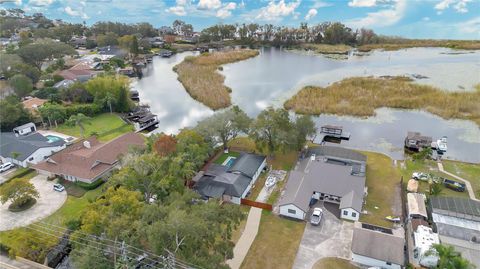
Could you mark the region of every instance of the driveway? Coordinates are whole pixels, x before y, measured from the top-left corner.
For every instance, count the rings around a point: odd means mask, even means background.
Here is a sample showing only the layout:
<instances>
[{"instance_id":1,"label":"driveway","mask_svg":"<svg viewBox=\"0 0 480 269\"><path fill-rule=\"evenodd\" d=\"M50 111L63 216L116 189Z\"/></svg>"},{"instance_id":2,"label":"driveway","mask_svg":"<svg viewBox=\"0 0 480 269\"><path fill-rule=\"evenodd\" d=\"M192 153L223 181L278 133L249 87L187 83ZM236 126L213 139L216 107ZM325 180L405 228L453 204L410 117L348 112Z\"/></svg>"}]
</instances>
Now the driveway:
<instances>
[{"instance_id":1,"label":"driveway","mask_svg":"<svg viewBox=\"0 0 480 269\"><path fill-rule=\"evenodd\" d=\"M17 170L17 168L13 168L4 172L0 173L0 185L7 181L11 176L13 172Z\"/></svg>"},{"instance_id":2,"label":"driveway","mask_svg":"<svg viewBox=\"0 0 480 269\"><path fill-rule=\"evenodd\" d=\"M53 190L54 181L47 181L45 175L38 175L33 178L30 181L36 188L40 195L35 205L29 209L21 212L10 212L8 209L10 202L0 205L0 231L10 230L14 228L26 226L32 223L48 217L56 211L63 205L67 198L67 194L66 191L60 193Z\"/></svg>"},{"instance_id":3,"label":"driveway","mask_svg":"<svg viewBox=\"0 0 480 269\"><path fill-rule=\"evenodd\" d=\"M307 223L293 266L294 269L310 269L319 260L326 257L338 257L350 260L351 258L351 247L353 232L353 223L340 220L323 206L321 202L315 206L323 208L324 214L321 222L319 226L313 226ZM311 213L310 211L308 217Z\"/></svg>"}]
</instances>

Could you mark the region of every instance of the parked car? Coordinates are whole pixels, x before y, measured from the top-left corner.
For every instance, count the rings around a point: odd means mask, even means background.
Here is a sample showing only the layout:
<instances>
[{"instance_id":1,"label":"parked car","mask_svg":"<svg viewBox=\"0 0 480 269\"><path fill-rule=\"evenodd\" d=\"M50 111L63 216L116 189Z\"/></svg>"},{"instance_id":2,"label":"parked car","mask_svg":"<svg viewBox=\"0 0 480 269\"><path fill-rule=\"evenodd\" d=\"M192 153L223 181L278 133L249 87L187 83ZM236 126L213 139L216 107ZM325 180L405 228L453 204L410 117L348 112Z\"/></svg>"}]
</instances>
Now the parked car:
<instances>
[{"instance_id":1,"label":"parked car","mask_svg":"<svg viewBox=\"0 0 480 269\"><path fill-rule=\"evenodd\" d=\"M462 183L455 181L447 179L444 179L443 183L446 187L459 192L464 192L466 187L467 186L463 183Z\"/></svg>"},{"instance_id":2,"label":"parked car","mask_svg":"<svg viewBox=\"0 0 480 269\"><path fill-rule=\"evenodd\" d=\"M63 185L59 184L54 184L53 187L54 191L62 192L66 189L65 188Z\"/></svg>"},{"instance_id":3,"label":"parked car","mask_svg":"<svg viewBox=\"0 0 480 269\"><path fill-rule=\"evenodd\" d=\"M0 166L0 173L3 172L4 172L10 169L15 167L15 165L14 164L10 162L7 162L1 165Z\"/></svg>"},{"instance_id":4,"label":"parked car","mask_svg":"<svg viewBox=\"0 0 480 269\"><path fill-rule=\"evenodd\" d=\"M315 208L313 211L313 212L310 219L310 223L313 225L319 225L321 221L323 214L323 210L320 208Z\"/></svg>"},{"instance_id":5,"label":"parked car","mask_svg":"<svg viewBox=\"0 0 480 269\"><path fill-rule=\"evenodd\" d=\"M412 174L412 178L416 180L427 181L428 181L429 177L429 174L420 172L415 172Z\"/></svg>"}]
</instances>

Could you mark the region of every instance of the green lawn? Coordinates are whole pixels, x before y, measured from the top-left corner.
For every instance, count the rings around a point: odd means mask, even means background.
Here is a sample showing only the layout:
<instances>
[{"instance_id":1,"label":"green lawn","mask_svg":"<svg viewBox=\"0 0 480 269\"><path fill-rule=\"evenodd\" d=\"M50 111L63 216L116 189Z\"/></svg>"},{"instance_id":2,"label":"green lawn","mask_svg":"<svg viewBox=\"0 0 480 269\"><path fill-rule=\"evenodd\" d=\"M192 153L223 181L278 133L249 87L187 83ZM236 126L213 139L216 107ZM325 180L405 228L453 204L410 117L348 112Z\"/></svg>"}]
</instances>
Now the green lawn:
<instances>
[{"instance_id":1,"label":"green lawn","mask_svg":"<svg viewBox=\"0 0 480 269\"><path fill-rule=\"evenodd\" d=\"M233 157L237 158L241 155L239 154L241 153L233 151L229 151L229 153L224 153L217 158L214 162L214 163L222 165L225 160L229 157Z\"/></svg>"},{"instance_id":2,"label":"green lawn","mask_svg":"<svg viewBox=\"0 0 480 269\"><path fill-rule=\"evenodd\" d=\"M356 266L351 263L347 260L339 258L331 257L327 258L324 258L318 261L317 262L313 267L313 269L334 269L332 268L339 269L356 269L360 268Z\"/></svg>"},{"instance_id":3,"label":"green lawn","mask_svg":"<svg viewBox=\"0 0 480 269\"><path fill-rule=\"evenodd\" d=\"M91 118L88 122L84 124L85 130L85 136L87 137L97 132L99 140L105 142L113 139L125 133L133 131L133 126L126 123L116 114L105 113ZM78 126L74 126L63 124L53 130L55 131L76 137L81 138L80 129Z\"/></svg>"},{"instance_id":4,"label":"green lawn","mask_svg":"<svg viewBox=\"0 0 480 269\"><path fill-rule=\"evenodd\" d=\"M480 198L480 164L465 163L461 162L451 161L443 161L444 169L445 170L458 176L461 177L470 182L475 193L476 198Z\"/></svg>"},{"instance_id":5,"label":"green lawn","mask_svg":"<svg viewBox=\"0 0 480 269\"><path fill-rule=\"evenodd\" d=\"M368 194L366 199L366 203L363 209L364 210L368 211L368 214L362 214L360 221L385 227L392 227L392 223L384 219L387 216L392 215L392 208L394 201L395 203L394 194L397 195L396 191L396 187L400 182L401 177L399 171L392 164L392 160L387 156L383 154L370 152L360 152L367 156L366 184L368 188Z\"/></svg>"},{"instance_id":6,"label":"green lawn","mask_svg":"<svg viewBox=\"0 0 480 269\"><path fill-rule=\"evenodd\" d=\"M265 268L288 269L292 268L296 255L304 230L306 224L302 221L297 221L284 218L275 215L268 211L263 210L260 224L259 231L242 264L241 268L245 269L254 268Z\"/></svg>"}]
</instances>

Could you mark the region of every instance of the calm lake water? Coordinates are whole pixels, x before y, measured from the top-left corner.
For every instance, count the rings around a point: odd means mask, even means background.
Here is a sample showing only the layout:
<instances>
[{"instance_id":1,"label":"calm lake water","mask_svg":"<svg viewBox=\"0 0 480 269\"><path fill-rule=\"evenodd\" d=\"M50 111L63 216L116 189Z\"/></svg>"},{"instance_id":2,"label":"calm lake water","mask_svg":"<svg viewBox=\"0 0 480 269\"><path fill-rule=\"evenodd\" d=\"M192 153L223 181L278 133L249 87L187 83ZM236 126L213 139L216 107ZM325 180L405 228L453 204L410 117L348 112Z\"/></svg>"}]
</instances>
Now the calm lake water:
<instances>
[{"instance_id":1,"label":"calm lake water","mask_svg":"<svg viewBox=\"0 0 480 269\"><path fill-rule=\"evenodd\" d=\"M294 94L304 85L313 85L324 86L347 77L355 76L420 74L429 77L416 82L437 86L446 90L471 90L475 84L480 83L480 52L461 54L449 54L452 50L444 49L421 48L389 52L376 51L367 56L351 56L346 60L334 60L322 56L296 53L275 49L262 49L260 56L224 66L225 84L232 88L232 101L253 117L269 105L281 106L283 102ZM419 111L407 111L392 109L379 109L376 116L364 119L349 117L340 117L332 115L323 115L315 118L317 125L332 124L342 125L346 131L352 133L351 140L342 142L346 147L383 152L396 159L403 159L403 139L408 131L419 131L436 139L446 135L449 139L449 148L445 158L454 159L471 162L480 162L480 128L470 121L456 120L444 120L431 114ZM180 128L193 126L200 120L214 113L210 109L192 99L178 81L176 73L172 71L173 66L181 62L185 56L194 55L193 51L175 55L170 58L155 57L152 64L148 65L142 79L132 83L132 87L139 91L141 102L150 104L151 110L159 116L160 124L156 132L177 133Z\"/></svg>"}]
</instances>

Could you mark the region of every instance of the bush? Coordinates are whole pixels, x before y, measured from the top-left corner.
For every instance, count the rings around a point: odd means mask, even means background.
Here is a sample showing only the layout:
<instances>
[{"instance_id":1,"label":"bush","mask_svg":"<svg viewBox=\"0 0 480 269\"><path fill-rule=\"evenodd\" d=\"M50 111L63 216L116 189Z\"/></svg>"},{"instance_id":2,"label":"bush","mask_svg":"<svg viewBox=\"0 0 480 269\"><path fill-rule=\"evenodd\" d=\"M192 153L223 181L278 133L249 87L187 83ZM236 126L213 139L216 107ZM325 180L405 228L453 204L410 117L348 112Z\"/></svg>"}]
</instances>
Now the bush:
<instances>
[{"instance_id":1,"label":"bush","mask_svg":"<svg viewBox=\"0 0 480 269\"><path fill-rule=\"evenodd\" d=\"M67 221L66 222L65 224L69 230L74 231L79 230L81 225L81 221L78 219L71 219Z\"/></svg>"},{"instance_id":2,"label":"bush","mask_svg":"<svg viewBox=\"0 0 480 269\"><path fill-rule=\"evenodd\" d=\"M82 182L79 181L75 183L78 186L84 189L89 190L93 190L100 186L101 185L105 182L103 179L98 179L98 180L92 183L88 183Z\"/></svg>"},{"instance_id":3,"label":"bush","mask_svg":"<svg viewBox=\"0 0 480 269\"><path fill-rule=\"evenodd\" d=\"M19 204L17 204L13 203L9 205L8 210L12 212L20 212L28 209L32 207L36 203L36 199L34 198L30 198L32 199L28 199L26 202Z\"/></svg>"}]
</instances>

